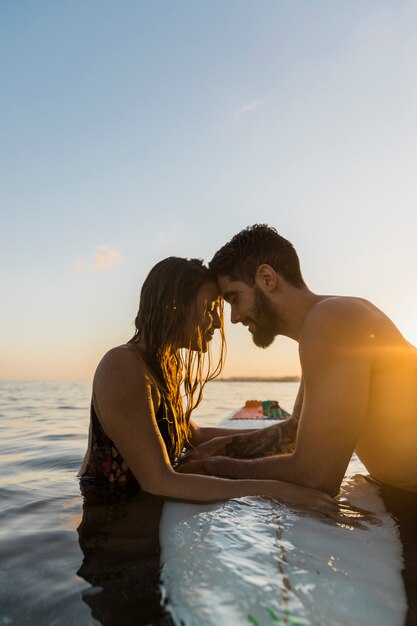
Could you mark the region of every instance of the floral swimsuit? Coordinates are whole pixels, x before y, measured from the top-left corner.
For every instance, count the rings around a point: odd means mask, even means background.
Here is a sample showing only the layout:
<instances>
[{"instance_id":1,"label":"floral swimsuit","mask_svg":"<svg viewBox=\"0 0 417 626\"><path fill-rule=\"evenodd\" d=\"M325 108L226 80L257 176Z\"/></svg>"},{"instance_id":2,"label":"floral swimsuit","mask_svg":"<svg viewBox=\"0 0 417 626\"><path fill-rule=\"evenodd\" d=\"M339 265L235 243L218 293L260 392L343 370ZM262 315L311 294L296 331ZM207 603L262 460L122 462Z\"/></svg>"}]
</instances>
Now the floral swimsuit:
<instances>
[{"instance_id":1,"label":"floral swimsuit","mask_svg":"<svg viewBox=\"0 0 417 626\"><path fill-rule=\"evenodd\" d=\"M140 487L136 479L113 442L106 434L98 418L93 404L91 404L90 419L90 439L88 455L80 476L81 489L84 495L96 487L109 487L113 489L117 487ZM157 424L166 446L171 462L175 461L171 436L171 423L168 417L168 411L166 406L162 401L156 415Z\"/></svg>"}]
</instances>

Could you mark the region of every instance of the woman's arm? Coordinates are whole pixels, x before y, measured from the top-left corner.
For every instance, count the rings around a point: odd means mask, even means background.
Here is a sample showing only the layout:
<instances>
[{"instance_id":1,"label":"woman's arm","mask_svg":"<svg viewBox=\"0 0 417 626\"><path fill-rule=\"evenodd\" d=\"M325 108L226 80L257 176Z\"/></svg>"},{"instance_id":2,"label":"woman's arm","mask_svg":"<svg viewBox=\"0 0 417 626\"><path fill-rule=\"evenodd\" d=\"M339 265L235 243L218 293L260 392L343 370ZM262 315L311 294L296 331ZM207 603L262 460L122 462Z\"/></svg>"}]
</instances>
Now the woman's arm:
<instances>
[{"instance_id":1,"label":"woman's arm","mask_svg":"<svg viewBox=\"0 0 417 626\"><path fill-rule=\"evenodd\" d=\"M144 362L129 348L122 346L111 351L104 357L97 370L94 382L94 402L102 425L106 433L114 442L132 472L144 491L163 497L199 502L209 502L250 495L261 495L275 498L288 505L323 512L337 512L337 503L331 497L312 489L273 480L236 480L190 474L180 474L173 470L155 418L154 402L157 396Z\"/></svg>"}]
</instances>

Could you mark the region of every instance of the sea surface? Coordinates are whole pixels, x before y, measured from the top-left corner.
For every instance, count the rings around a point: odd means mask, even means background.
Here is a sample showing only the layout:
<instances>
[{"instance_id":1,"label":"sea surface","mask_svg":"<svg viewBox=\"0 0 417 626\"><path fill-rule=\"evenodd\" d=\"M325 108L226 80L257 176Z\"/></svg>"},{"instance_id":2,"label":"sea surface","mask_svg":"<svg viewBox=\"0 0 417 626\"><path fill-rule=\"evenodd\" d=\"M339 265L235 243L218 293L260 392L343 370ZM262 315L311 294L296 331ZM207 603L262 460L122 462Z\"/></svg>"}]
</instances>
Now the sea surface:
<instances>
[{"instance_id":1,"label":"sea surface","mask_svg":"<svg viewBox=\"0 0 417 626\"><path fill-rule=\"evenodd\" d=\"M166 590L161 591L157 575L159 550L157 525L163 504L159 499L144 496L134 501L85 507L76 477L86 449L89 420L91 385L85 382L0 382L0 434L2 442L0 454L0 625L29 626L63 626L99 624L114 626L170 623L169 614L159 607ZM298 383L226 382L211 382L206 386L204 402L196 409L194 419L202 426L211 426L228 416L248 399L277 399L286 410L291 411L298 388Z\"/></svg>"}]
</instances>

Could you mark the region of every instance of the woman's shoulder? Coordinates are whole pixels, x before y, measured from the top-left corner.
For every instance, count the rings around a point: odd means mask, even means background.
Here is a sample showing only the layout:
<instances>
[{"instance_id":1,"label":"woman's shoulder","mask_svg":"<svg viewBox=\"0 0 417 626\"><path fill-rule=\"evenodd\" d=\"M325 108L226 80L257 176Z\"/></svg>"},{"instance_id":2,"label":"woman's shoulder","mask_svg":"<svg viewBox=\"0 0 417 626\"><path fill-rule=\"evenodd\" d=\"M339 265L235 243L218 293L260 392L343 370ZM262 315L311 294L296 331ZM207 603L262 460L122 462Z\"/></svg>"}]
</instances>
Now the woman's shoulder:
<instances>
[{"instance_id":1,"label":"woman's shoulder","mask_svg":"<svg viewBox=\"0 0 417 626\"><path fill-rule=\"evenodd\" d=\"M125 399L131 397L136 399L141 396L146 397L150 394L155 405L159 407L160 395L158 386L145 360L144 356L138 348L130 343L111 348L102 358L96 370L93 381L93 401L98 404L98 399L119 397Z\"/></svg>"},{"instance_id":2,"label":"woman's shoulder","mask_svg":"<svg viewBox=\"0 0 417 626\"><path fill-rule=\"evenodd\" d=\"M124 456L124 452L130 445L130 437L137 438L141 436L143 425L154 419L160 404L160 395L148 372L148 368L142 355L128 344L110 349L103 357L98 366L93 380L92 399L92 405L102 429L116 451ZM126 459L126 464L130 467L132 457ZM118 462L112 451L112 457L117 466Z\"/></svg>"},{"instance_id":3,"label":"woman's shoulder","mask_svg":"<svg viewBox=\"0 0 417 626\"><path fill-rule=\"evenodd\" d=\"M147 379L151 379L150 371L144 356L140 350L132 344L125 344L114 347L105 353L98 365L94 377L95 381L108 378L109 377L113 378L116 372L120 375L130 376L132 375L136 378L139 376Z\"/></svg>"}]
</instances>

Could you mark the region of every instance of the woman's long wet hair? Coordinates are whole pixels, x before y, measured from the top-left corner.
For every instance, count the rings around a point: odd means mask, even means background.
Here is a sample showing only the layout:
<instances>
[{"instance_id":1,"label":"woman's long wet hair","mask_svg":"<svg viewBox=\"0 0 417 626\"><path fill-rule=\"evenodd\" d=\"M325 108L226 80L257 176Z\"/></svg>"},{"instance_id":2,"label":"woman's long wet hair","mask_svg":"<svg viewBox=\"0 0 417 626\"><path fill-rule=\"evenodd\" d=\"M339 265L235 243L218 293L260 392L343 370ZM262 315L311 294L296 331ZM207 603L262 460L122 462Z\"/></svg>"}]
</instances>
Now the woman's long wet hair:
<instances>
[{"instance_id":1,"label":"woman's long wet hair","mask_svg":"<svg viewBox=\"0 0 417 626\"><path fill-rule=\"evenodd\" d=\"M141 290L139 309L135 321L136 332L129 343L135 344L144 341L144 357L156 381L163 400L169 409L171 424L170 429L173 453L177 458L189 440L190 433L189 422L191 413L201 401L203 388L207 381L214 379L221 373L225 354L225 340L223 326L223 307L219 304L221 347L218 361L213 363L209 343L206 351L184 348L185 333L191 325L194 316L200 347L202 347L203 337L197 316L196 299L198 289L203 285L215 280L212 273L200 259L187 259L176 257L168 257L153 267L144 282Z\"/></svg>"}]
</instances>

